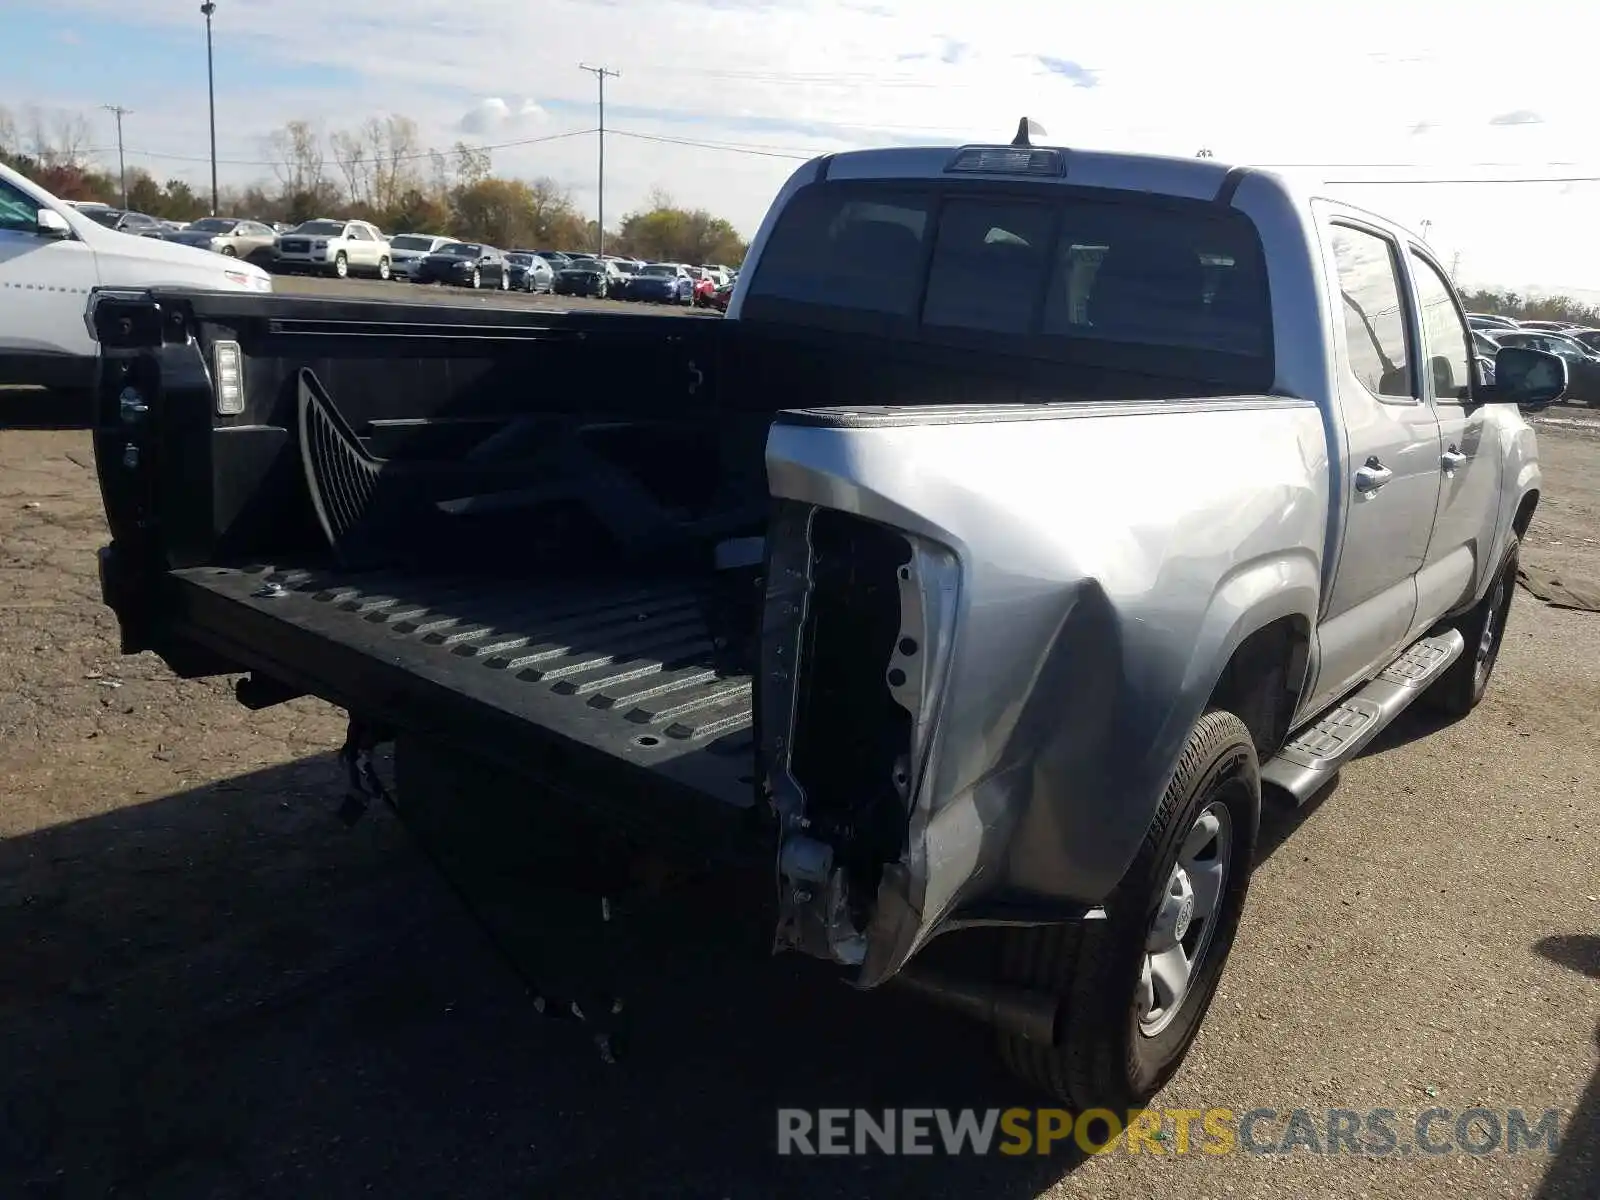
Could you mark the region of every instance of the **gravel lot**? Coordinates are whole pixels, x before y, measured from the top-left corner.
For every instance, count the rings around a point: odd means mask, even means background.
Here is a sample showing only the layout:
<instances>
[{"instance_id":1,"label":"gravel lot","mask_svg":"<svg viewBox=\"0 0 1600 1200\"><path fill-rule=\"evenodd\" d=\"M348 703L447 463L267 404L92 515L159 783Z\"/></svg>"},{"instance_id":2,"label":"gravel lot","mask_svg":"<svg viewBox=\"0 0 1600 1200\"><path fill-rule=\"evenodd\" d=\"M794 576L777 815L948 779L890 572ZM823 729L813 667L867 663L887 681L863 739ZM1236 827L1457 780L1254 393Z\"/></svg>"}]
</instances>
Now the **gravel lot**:
<instances>
[{"instance_id":1,"label":"gravel lot","mask_svg":"<svg viewBox=\"0 0 1600 1200\"><path fill-rule=\"evenodd\" d=\"M776 1106L997 1106L1032 1102L989 1062L982 1032L893 995L856 995L804 960L766 958L759 938L716 918L710 890L671 893L618 923L633 973L634 1052L620 1067L603 1067L576 1025L536 1019L516 976L387 813L347 829L334 818L342 783L329 757L344 733L338 713L305 699L253 715L233 703L228 680L180 682L150 657L119 658L113 619L98 603L93 551L105 538L87 433L15 428L0 440L0 824L0 1001L8 1068L0 1082L0 1196L541 1196L1294 1197L1593 1197L1600 1137L1600 869L1593 826L1600 767L1600 615L1549 608L1520 593L1490 699L1468 720L1441 730L1407 720L1309 810L1269 813L1264 859L1224 985L1186 1069L1160 1100L1165 1108L1390 1108L1407 1117L1430 1106L1567 1110L1560 1155L1190 1156L780 1160L773 1153ZM1564 411L1540 430L1548 489L1525 553L1527 561L1600 580L1600 419ZM311 290L401 292L406 286L292 281ZM504 927L537 928L534 898ZM22 414L19 398L0 395L0 426Z\"/></svg>"}]
</instances>

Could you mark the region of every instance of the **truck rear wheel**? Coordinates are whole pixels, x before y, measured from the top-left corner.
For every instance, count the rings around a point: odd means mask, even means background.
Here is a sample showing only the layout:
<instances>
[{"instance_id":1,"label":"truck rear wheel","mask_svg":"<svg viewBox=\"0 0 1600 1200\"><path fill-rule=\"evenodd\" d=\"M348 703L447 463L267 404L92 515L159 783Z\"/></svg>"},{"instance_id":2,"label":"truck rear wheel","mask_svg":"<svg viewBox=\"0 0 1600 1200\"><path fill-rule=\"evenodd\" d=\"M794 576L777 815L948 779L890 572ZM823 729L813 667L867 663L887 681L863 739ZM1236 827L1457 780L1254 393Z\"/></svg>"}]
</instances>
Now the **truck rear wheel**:
<instances>
[{"instance_id":1,"label":"truck rear wheel","mask_svg":"<svg viewBox=\"0 0 1600 1200\"><path fill-rule=\"evenodd\" d=\"M1453 717L1463 717L1472 711L1484 698L1502 643L1516 584L1520 542L1513 534L1503 562L1483 600L1453 623L1466 640L1463 652L1444 674L1427 690L1422 699L1436 710Z\"/></svg>"},{"instance_id":2,"label":"truck rear wheel","mask_svg":"<svg viewBox=\"0 0 1600 1200\"><path fill-rule=\"evenodd\" d=\"M1179 1069L1212 1000L1235 935L1249 885L1260 814L1259 765L1251 734L1238 716L1217 709L1204 715L1194 728L1138 855L1106 905L1106 919L1008 931L1001 947L1002 981L1050 991L1062 999L1056 1046L1046 1047L1010 1034L1001 1034L1000 1054L1013 1073L1079 1110L1105 1107L1122 1118L1158 1092Z\"/></svg>"}]
</instances>

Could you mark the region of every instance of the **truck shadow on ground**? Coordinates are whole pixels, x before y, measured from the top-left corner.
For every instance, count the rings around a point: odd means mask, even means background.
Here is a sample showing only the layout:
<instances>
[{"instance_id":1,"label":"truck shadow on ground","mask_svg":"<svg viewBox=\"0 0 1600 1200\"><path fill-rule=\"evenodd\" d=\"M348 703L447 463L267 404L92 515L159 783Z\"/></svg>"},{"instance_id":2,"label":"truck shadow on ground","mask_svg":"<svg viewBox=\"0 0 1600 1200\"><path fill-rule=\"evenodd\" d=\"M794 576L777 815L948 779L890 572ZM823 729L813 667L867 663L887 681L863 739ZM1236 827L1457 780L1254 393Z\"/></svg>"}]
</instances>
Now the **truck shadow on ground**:
<instances>
[{"instance_id":1,"label":"truck shadow on ground","mask_svg":"<svg viewBox=\"0 0 1600 1200\"><path fill-rule=\"evenodd\" d=\"M1593 1194L1596 1177L1600 1172L1600 1071L1591 1080L1576 1107L1565 1120L1560 1148L1537 1193L1538 1200L1557 1200ZM1600 981L1600 935L1564 935L1544 938L1533 948L1548 960ZM1596 1028L1596 1042L1600 1045L1600 1027Z\"/></svg>"},{"instance_id":2,"label":"truck shadow on ground","mask_svg":"<svg viewBox=\"0 0 1600 1200\"><path fill-rule=\"evenodd\" d=\"M64 392L0 384L0 430L74 430L90 428L93 417L93 395L88 392Z\"/></svg>"},{"instance_id":3,"label":"truck shadow on ground","mask_svg":"<svg viewBox=\"0 0 1600 1200\"><path fill-rule=\"evenodd\" d=\"M230 779L0 844L0 1016L7 1030L7 1072L0 1086L0 1193L9 1196L346 1196L675 1196L1038 1195L1076 1164L1070 1144L1050 1156L785 1158L776 1155L778 1108L995 1107L1040 1103L992 1063L986 1031L897 995L853 993L818 962L767 955L766 932L732 914L727 892L697 883L616 913L621 943L591 948L625 976L633 1022L629 1055L605 1066L579 1023L540 1019L526 991L390 813L377 811L350 829L333 816L344 789L337 763L325 756ZM523 920L544 918L533 890Z\"/></svg>"}]
</instances>

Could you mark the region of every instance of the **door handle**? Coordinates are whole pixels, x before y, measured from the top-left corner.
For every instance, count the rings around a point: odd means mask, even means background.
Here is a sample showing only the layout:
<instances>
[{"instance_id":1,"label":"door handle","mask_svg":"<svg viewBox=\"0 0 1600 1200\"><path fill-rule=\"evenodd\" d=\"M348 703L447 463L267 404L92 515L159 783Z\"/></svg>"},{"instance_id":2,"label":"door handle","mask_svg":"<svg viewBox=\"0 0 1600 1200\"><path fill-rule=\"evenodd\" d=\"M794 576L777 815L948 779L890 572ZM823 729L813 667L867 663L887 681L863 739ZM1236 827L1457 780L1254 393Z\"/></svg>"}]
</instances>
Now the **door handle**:
<instances>
[{"instance_id":1,"label":"door handle","mask_svg":"<svg viewBox=\"0 0 1600 1200\"><path fill-rule=\"evenodd\" d=\"M1468 456L1452 446L1441 455L1441 463L1444 470L1450 472L1468 463Z\"/></svg>"},{"instance_id":2,"label":"door handle","mask_svg":"<svg viewBox=\"0 0 1600 1200\"><path fill-rule=\"evenodd\" d=\"M1355 478L1355 485L1358 492L1374 494L1393 478L1393 471L1383 466L1375 456L1368 459L1365 465L1357 470Z\"/></svg>"}]
</instances>

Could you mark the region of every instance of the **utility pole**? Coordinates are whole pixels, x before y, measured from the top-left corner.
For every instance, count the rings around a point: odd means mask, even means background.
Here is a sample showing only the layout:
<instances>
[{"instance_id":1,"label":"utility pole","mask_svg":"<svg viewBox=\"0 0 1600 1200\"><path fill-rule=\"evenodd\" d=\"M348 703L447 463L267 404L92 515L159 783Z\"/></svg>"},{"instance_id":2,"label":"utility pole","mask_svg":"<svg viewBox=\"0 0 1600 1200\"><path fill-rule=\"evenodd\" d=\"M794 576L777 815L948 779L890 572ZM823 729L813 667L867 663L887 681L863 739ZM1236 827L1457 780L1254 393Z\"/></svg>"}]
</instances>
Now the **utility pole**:
<instances>
[{"instance_id":1,"label":"utility pole","mask_svg":"<svg viewBox=\"0 0 1600 1200\"><path fill-rule=\"evenodd\" d=\"M594 74L597 78L599 103L598 138L597 245L597 258L604 255L604 166L605 162L604 145L605 130L604 119L604 86L606 77L620 77L620 71L612 70L604 66L592 66L580 63L580 69Z\"/></svg>"},{"instance_id":2,"label":"utility pole","mask_svg":"<svg viewBox=\"0 0 1600 1200\"><path fill-rule=\"evenodd\" d=\"M215 0L206 0L200 6L200 10L205 17L206 23L207 66L208 72L208 100L210 124L211 204L210 215L217 216L218 198L216 137L212 38L212 17L216 8Z\"/></svg>"},{"instance_id":3,"label":"utility pole","mask_svg":"<svg viewBox=\"0 0 1600 1200\"><path fill-rule=\"evenodd\" d=\"M131 115L131 111L119 105L102 105L101 107L114 115L116 123L119 165L119 176L123 209L127 208L129 203L126 177L123 138L123 116Z\"/></svg>"},{"instance_id":4,"label":"utility pole","mask_svg":"<svg viewBox=\"0 0 1600 1200\"><path fill-rule=\"evenodd\" d=\"M1450 270L1450 275L1453 282L1459 275L1459 270L1461 259L1461 253L1458 249L1453 255Z\"/></svg>"},{"instance_id":5,"label":"utility pole","mask_svg":"<svg viewBox=\"0 0 1600 1200\"><path fill-rule=\"evenodd\" d=\"M1421 235L1424 241L1428 241L1428 234L1433 222L1428 219L1423 219L1420 224L1421 228Z\"/></svg>"}]
</instances>

